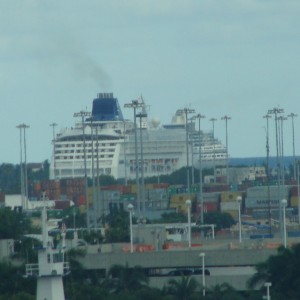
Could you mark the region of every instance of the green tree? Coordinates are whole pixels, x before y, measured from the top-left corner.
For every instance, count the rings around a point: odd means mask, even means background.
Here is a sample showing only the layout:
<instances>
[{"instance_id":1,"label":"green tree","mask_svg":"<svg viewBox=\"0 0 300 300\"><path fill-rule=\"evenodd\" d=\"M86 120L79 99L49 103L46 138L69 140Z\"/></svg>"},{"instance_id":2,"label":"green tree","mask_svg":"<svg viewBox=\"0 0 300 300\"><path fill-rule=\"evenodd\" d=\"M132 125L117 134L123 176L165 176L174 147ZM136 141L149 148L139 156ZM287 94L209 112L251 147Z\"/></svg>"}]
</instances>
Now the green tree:
<instances>
[{"instance_id":1,"label":"green tree","mask_svg":"<svg viewBox=\"0 0 300 300\"><path fill-rule=\"evenodd\" d=\"M149 280L144 271L141 267L137 266L130 268L126 265L127 266L119 265L113 265L109 271L108 276L109 280L108 281L108 287L111 291L115 293L119 293L125 291L135 291L147 286Z\"/></svg>"},{"instance_id":2,"label":"green tree","mask_svg":"<svg viewBox=\"0 0 300 300\"><path fill-rule=\"evenodd\" d=\"M5 163L0 165L0 190L5 193L8 194L15 194L20 192L20 167L19 165L15 166L16 165L10 164Z\"/></svg>"},{"instance_id":3,"label":"green tree","mask_svg":"<svg viewBox=\"0 0 300 300\"><path fill-rule=\"evenodd\" d=\"M0 208L0 239L17 239L22 235L30 232L31 230L31 225L29 219L25 217L22 213L14 211L7 207L3 208Z\"/></svg>"},{"instance_id":4,"label":"green tree","mask_svg":"<svg viewBox=\"0 0 300 300\"><path fill-rule=\"evenodd\" d=\"M208 289L206 297L202 299L211 300L245 300L245 298L230 285L227 283L222 283L224 284L217 285L210 289Z\"/></svg>"},{"instance_id":5,"label":"green tree","mask_svg":"<svg viewBox=\"0 0 300 300\"><path fill-rule=\"evenodd\" d=\"M24 278L23 276L25 272L23 266L19 267L15 266L8 262L0 262L0 295L7 297L4 299L12 299L13 295L17 296L16 295L20 293L26 294L29 298L22 298L25 299L31 299L29 295L34 295L36 288L36 280L31 278ZM21 299L20 297L13 299Z\"/></svg>"},{"instance_id":6,"label":"green tree","mask_svg":"<svg viewBox=\"0 0 300 300\"><path fill-rule=\"evenodd\" d=\"M191 276L182 276L179 280L175 279L170 279L168 282L168 293L175 296L176 299L181 300L186 300L195 299L196 294L196 290L198 286L196 279Z\"/></svg>"},{"instance_id":7,"label":"green tree","mask_svg":"<svg viewBox=\"0 0 300 300\"><path fill-rule=\"evenodd\" d=\"M109 214L105 217L105 221L108 226L105 233L105 241L108 242L128 242L130 238L129 229L129 214L125 210L118 208L112 208Z\"/></svg>"},{"instance_id":8,"label":"green tree","mask_svg":"<svg viewBox=\"0 0 300 300\"><path fill-rule=\"evenodd\" d=\"M279 247L277 255L273 255L268 258L265 262L259 263L256 267L256 272L250 280L249 283L249 287L254 288L252 287L262 286L262 289L265 289L262 285L265 282L272 282L272 291L276 296L272 297L272 299L286 299L293 300L300 299L300 244L296 244L290 248Z\"/></svg>"},{"instance_id":9,"label":"green tree","mask_svg":"<svg viewBox=\"0 0 300 300\"><path fill-rule=\"evenodd\" d=\"M163 213L161 217L162 218L157 221L160 223L182 223L187 222L187 215L182 213L172 212L170 213Z\"/></svg>"},{"instance_id":10,"label":"green tree","mask_svg":"<svg viewBox=\"0 0 300 300\"><path fill-rule=\"evenodd\" d=\"M207 224L215 224L216 226L216 230L218 230L226 228L230 228L235 222L233 218L230 214L221 212L210 212L204 214L204 223Z\"/></svg>"},{"instance_id":11,"label":"green tree","mask_svg":"<svg viewBox=\"0 0 300 300\"><path fill-rule=\"evenodd\" d=\"M50 164L48 160L45 160L42 165L42 167L41 169L37 171L33 171L31 168L27 167L27 170L28 180L32 182L37 181L48 180L49 178L49 174Z\"/></svg>"}]
</instances>

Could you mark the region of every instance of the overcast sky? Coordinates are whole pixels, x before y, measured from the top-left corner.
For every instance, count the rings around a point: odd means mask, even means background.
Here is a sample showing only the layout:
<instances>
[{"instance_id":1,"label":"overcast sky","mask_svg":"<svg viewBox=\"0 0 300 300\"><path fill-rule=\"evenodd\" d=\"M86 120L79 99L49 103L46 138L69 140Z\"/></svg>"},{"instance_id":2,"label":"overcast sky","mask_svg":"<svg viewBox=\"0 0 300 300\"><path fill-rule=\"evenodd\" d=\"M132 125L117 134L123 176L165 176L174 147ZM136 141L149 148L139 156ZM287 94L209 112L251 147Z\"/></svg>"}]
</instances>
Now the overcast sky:
<instances>
[{"instance_id":1,"label":"overcast sky","mask_svg":"<svg viewBox=\"0 0 300 300\"><path fill-rule=\"evenodd\" d=\"M300 20L300 0L111 0L107 1L99 0L50 0L1 0L0 5L0 91L1 103L0 132L1 140L0 163L20 163L19 132L15 126L23 122L31 126L27 131L27 162L40 162L51 158L52 148L52 128L48 125L56 121L58 128L74 126L73 114L82 110L92 110L92 101L99 92L112 92L118 98L125 118L132 118L132 110L124 109L124 104L142 95L149 106L149 115L160 119L162 123L168 123L177 109L189 107L206 116L202 123L203 131L212 131L211 117L219 119L215 123L215 134L225 145L225 122L220 119L226 114L232 118L228 123L228 141L230 157L265 156L265 134L266 120L262 118L268 110L277 107L284 108L286 115L293 113L299 114L295 121L295 140L296 154L300 154ZM284 124L285 155L292 155L292 122L289 118ZM270 154L275 155L275 139L274 120L270 120Z\"/></svg>"}]
</instances>

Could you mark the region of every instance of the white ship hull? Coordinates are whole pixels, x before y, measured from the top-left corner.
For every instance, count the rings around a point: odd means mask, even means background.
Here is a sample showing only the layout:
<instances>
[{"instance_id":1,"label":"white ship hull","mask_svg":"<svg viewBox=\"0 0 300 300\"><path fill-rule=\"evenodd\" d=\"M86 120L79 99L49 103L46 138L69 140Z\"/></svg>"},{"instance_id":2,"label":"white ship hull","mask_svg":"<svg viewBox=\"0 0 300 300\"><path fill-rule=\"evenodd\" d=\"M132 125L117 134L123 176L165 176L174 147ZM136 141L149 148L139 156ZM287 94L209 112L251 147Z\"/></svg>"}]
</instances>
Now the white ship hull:
<instances>
[{"instance_id":1,"label":"white ship hull","mask_svg":"<svg viewBox=\"0 0 300 300\"><path fill-rule=\"evenodd\" d=\"M50 178L55 179L84 177L86 171L87 177L102 175L110 175L117 179L135 179L137 167L140 174L142 168L144 177L167 175L187 165L187 156L189 157L188 165L199 168L200 164L199 155L199 141L189 141L189 155L187 155L186 129L181 123L164 127L148 128L147 119L141 121L141 128L137 128L137 142L135 139L134 124L123 119L120 110L118 114L114 115L111 120L104 120L100 118L90 119L77 124L74 128L64 129L54 138L54 154L51 161L50 170ZM208 134L201 133L203 144L201 148L201 167L209 167L226 164L226 149L223 145ZM95 101L115 101L111 94L101 94ZM200 136L194 129L194 136ZM136 151L138 158L136 165Z\"/></svg>"}]
</instances>

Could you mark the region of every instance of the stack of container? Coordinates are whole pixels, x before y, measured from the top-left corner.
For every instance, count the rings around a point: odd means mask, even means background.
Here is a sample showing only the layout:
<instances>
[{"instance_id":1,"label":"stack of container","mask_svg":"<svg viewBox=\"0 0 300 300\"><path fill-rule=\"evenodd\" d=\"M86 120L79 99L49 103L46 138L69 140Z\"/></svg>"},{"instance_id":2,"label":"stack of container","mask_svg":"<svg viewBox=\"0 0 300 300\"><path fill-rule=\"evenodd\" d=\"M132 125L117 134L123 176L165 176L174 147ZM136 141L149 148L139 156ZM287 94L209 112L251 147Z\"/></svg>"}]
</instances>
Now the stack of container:
<instances>
[{"instance_id":1,"label":"stack of container","mask_svg":"<svg viewBox=\"0 0 300 300\"><path fill-rule=\"evenodd\" d=\"M298 208L298 204L300 199L299 198L298 187L296 186L292 186L290 190L290 206L293 208Z\"/></svg>"},{"instance_id":2,"label":"stack of container","mask_svg":"<svg viewBox=\"0 0 300 300\"><path fill-rule=\"evenodd\" d=\"M203 187L203 192L209 193L214 192L216 192L229 191L230 189L229 185L225 184L205 184Z\"/></svg>"},{"instance_id":3,"label":"stack of container","mask_svg":"<svg viewBox=\"0 0 300 300\"><path fill-rule=\"evenodd\" d=\"M220 195L220 206L221 212L228 213L235 219L239 218L238 217L239 207L238 201L237 203L237 198L240 197L243 199L243 196L241 192L222 192ZM241 203L241 210L243 206L243 203Z\"/></svg>"},{"instance_id":4,"label":"stack of container","mask_svg":"<svg viewBox=\"0 0 300 300\"><path fill-rule=\"evenodd\" d=\"M279 209L281 200L284 199L289 200L290 186L275 186L260 186L252 187L247 189L247 196L245 200L245 207L248 213L255 209L267 209L271 207L273 209Z\"/></svg>"},{"instance_id":5,"label":"stack of container","mask_svg":"<svg viewBox=\"0 0 300 300\"><path fill-rule=\"evenodd\" d=\"M168 190L165 188L154 188L153 186L153 189L146 189L145 192L146 205L147 209L154 210L158 210L167 209L168 205Z\"/></svg>"},{"instance_id":6,"label":"stack of container","mask_svg":"<svg viewBox=\"0 0 300 300\"><path fill-rule=\"evenodd\" d=\"M61 198L66 199L72 199L76 206L85 205L86 201L85 192L85 180L80 178L81 179L62 179L60 180Z\"/></svg>"},{"instance_id":7,"label":"stack of container","mask_svg":"<svg viewBox=\"0 0 300 300\"><path fill-rule=\"evenodd\" d=\"M170 208L176 209L176 211L181 212L187 212L186 201L187 200L191 200L192 202L192 207L193 205L193 204L196 200L196 194L175 194L171 196L170 201Z\"/></svg>"},{"instance_id":8,"label":"stack of container","mask_svg":"<svg viewBox=\"0 0 300 300\"><path fill-rule=\"evenodd\" d=\"M210 212L214 212L219 211L219 205L220 199L219 201L220 193L204 193L202 194L203 198L203 209L204 213ZM199 192L197 195L197 212L201 213L201 205L202 204Z\"/></svg>"},{"instance_id":9,"label":"stack of container","mask_svg":"<svg viewBox=\"0 0 300 300\"><path fill-rule=\"evenodd\" d=\"M44 191L49 200L56 200L60 199L61 191L60 186L60 182L55 180L44 180L46 181L42 181L41 185L36 185L36 187L41 189L40 192L40 197L42 194Z\"/></svg>"}]
</instances>

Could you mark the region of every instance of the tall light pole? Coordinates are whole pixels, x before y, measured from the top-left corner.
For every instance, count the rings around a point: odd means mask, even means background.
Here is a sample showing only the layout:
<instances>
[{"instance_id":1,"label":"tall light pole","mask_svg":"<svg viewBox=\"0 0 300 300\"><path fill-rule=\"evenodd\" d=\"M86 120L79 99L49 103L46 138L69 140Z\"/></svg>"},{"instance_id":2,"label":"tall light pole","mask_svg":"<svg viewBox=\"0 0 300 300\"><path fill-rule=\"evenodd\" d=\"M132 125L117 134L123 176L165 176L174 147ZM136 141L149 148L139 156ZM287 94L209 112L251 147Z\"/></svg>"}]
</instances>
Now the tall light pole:
<instances>
[{"instance_id":1,"label":"tall light pole","mask_svg":"<svg viewBox=\"0 0 300 300\"><path fill-rule=\"evenodd\" d=\"M241 196L237 196L236 200L238 205L238 215L239 231L239 243L243 242L242 241L242 235L241 220L241 206L242 198Z\"/></svg>"},{"instance_id":2,"label":"tall light pole","mask_svg":"<svg viewBox=\"0 0 300 300\"><path fill-rule=\"evenodd\" d=\"M203 191L202 176L202 149L201 128L201 119L205 118L205 115L201 115L200 113L193 117L198 119L198 127L199 151L199 196L201 203L201 213L200 217L201 225L205 224L204 223L204 205L203 196L202 189ZM204 233L202 229L201 234L203 238Z\"/></svg>"},{"instance_id":3,"label":"tall light pole","mask_svg":"<svg viewBox=\"0 0 300 300\"><path fill-rule=\"evenodd\" d=\"M25 191L25 199L26 197L25 207L27 210L28 198L28 183L27 166L27 153L26 136L26 131L24 131L30 127L31 126L24 124L23 123L24 140L24 173Z\"/></svg>"},{"instance_id":4,"label":"tall light pole","mask_svg":"<svg viewBox=\"0 0 300 300\"><path fill-rule=\"evenodd\" d=\"M226 137L226 182L228 186L229 182L229 177L228 166L229 162L228 145L228 120L232 120L230 119L232 118L226 115L222 117L221 120L225 120Z\"/></svg>"},{"instance_id":5,"label":"tall light pole","mask_svg":"<svg viewBox=\"0 0 300 300\"><path fill-rule=\"evenodd\" d=\"M214 179L214 183L216 183L216 170L215 155L215 145L214 130L214 124L216 120L217 122L217 119L215 118L211 118L210 120L212 123L212 133L213 149L213 167Z\"/></svg>"},{"instance_id":6,"label":"tall light pole","mask_svg":"<svg viewBox=\"0 0 300 300\"><path fill-rule=\"evenodd\" d=\"M25 205L24 190L24 179L23 162L23 155L22 136L22 129L24 124L21 124L15 127L18 128L20 132L20 186L21 196L22 208L25 209Z\"/></svg>"},{"instance_id":7,"label":"tall light pole","mask_svg":"<svg viewBox=\"0 0 300 300\"><path fill-rule=\"evenodd\" d=\"M283 211L282 215L283 219L283 236L284 246L286 249L287 245L287 240L286 227L286 223L285 212L287 204L287 200L286 199L282 199L281 202L281 206Z\"/></svg>"},{"instance_id":8,"label":"tall light pole","mask_svg":"<svg viewBox=\"0 0 300 300\"><path fill-rule=\"evenodd\" d=\"M297 114L292 113L288 115L292 120L292 135L293 151L293 177L295 181L296 177L296 168L295 151L295 142L294 133L295 135L294 130L294 118L297 117Z\"/></svg>"},{"instance_id":9,"label":"tall light pole","mask_svg":"<svg viewBox=\"0 0 300 300\"><path fill-rule=\"evenodd\" d=\"M202 259L202 279L203 297L205 297L205 253L201 252L203 253L200 253L199 255Z\"/></svg>"},{"instance_id":10,"label":"tall light pole","mask_svg":"<svg viewBox=\"0 0 300 300\"><path fill-rule=\"evenodd\" d=\"M186 138L186 153L187 151L186 158L187 178L187 193L190 194L190 184L189 159L189 139L188 122L188 114L195 113L195 110L186 107L186 108L178 110L178 113L184 113L185 115L185 120Z\"/></svg>"},{"instance_id":11,"label":"tall light pole","mask_svg":"<svg viewBox=\"0 0 300 300\"><path fill-rule=\"evenodd\" d=\"M299 167L300 161L297 161L297 193L298 197L297 195L298 199L298 223L300 226L300 177L299 170L300 172Z\"/></svg>"},{"instance_id":12,"label":"tall light pole","mask_svg":"<svg viewBox=\"0 0 300 300\"><path fill-rule=\"evenodd\" d=\"M284 113L284 110L280 108L275 108L268 110L268 112L269 115L274 114L275 128L276 148L277 166L277 177L278 191L280 188L280 170L279 152L279 148L278 131L278 114Z\"/></svg>"},{"instance_id":13,"label":"tall light pole","mask_svg":"<svg viewBox=\"0 0 300 300\"><path fill-rule=\"evenodd\" d=\"M95 172L94 155L95 154L94 149L94 117L93 115L90 119L91 137L91 154L92 152L91 159L91 174L92 182L93 200L93 219L94 227L97 228L97 218L96 213L97 209L96 208L97 204L96 203L97 199L96 184Z\"/></svg>"},{"instance_id":14,"label":"tall light pole","mask_svg":"<svg viewBox=\"0 0 300 300\"><path fill-rule=\"evenodd\" d=\"M130 252L133 253L133 232L132 217L133 212L134 208L134 207L131 203L129 204L128 204L127 208L129 212L130 229Z\"/></svg>"},{"instance_id":15,"label":"tall light pole","mask_svg":"<svg viewBox=\"0 0 300 300\"><path fill-rule=\"evenodd\" d=\"M128 103L123 106L126 108L132 108L134 112L134 125L135 143L135 175L136 179L137 195L137 200L138 210L139 216L141 211L140 198L140 190L139 181L138 166L138 162L137 137L137 133L136 114L136 110L137 108L141 108L143 105L143 103L141 103L137 100L132 100L131 103Z\"/></svg>"},{"instance_id":16,"label":"tall light pole","mask_svg":"<svg viewBox=\"0 0 300 300\"><path fill-rule=\"evenodd\" d=\"M273 114L274 116L275 126L275 130L276 150L277 170L277 180L278 198L283 197L282 192L283 189L281 189L281 174L280 159L279 132L279 120L278 118L280 114L284 113L284 110L280 108L276 107L275 108L268 110L268 114L270 115ZM282 218L281 209L279 209L279 217L280 223L279 221L280 227L280 232L282 235L282 225L281 220Z\"/></svg>"},{"instance_id":17,"label":"tall light pole","mask_svg":"<svg viewBox=\"0 0 300 300\"><path fill-rule=\"evenodd\" d=\"M83 144L84 164L84 174L85 186L84 184L86 203L86 220L87 224L86 225L89 231L90 223L90 218L88 192L88 188L87 169L86 148L85 137L85 117L89 117L91 114L90 112L82 111L81 111L77 113L74 113L74 117L81 117L82 130L83 140Z\"/></svg>"},{"instance_id":18,"label":"tall light pole","mask_svg":"<svg viewBox=\"0 0 300 300\"><path fill-rule=\"evenodd\" d=\"M27 167L27 158L26 137L26 132L25 130L29 128L29 125L27 125L23 123L16 126L20 131L20 168L21 188L21 194L22 208L27 210L28 192L28 188ZM23 159L23 150L24 152L24 162ZM22 136L23 138L23 143L22 140Z\"/></svg>"},{"instance_id":19,"label":"tall light pole","mask_svg":"<svg viewBox=\"0 0 300 300\"><path fill-rule=\"evenodd\" d=\"M124 164L124 184L126 187L128 183L127 180L127 165L126 148L126 123L124 119L123 121L123 127L124 125L123 131L123 135L124 141L123 148Z\"/></svg>"},{"instance_id":20,"label":"tall light pole","mask_svg":"<svg viewBox=\"0 0 300 300\"><path fill-rule=\"evenodd\" d=\"M96 173L97 179L96 184L96 188L97 194L96 192L97 198L96 203L96 215L100 213L98 212L102 210L103 215L104 213L104 201L102 201L102 206L101 208L100 201L100 181L99 164L99 143L98 128L98 124L96 124Z\"/></svg>"},{"instance_id":21,"label":"tall light pole","mask_svg":"<svg viewBox=\"0 0 300 300\"><path fill-rule=\"evenodd\" d=\"M142 123L142 119L147 117L147 114L145 113L140 113L136 114L136 117L139 118L140 136L140 145L141 167L141 179L140 192L140 196L142 204L142 210L144 218L145 216L145 210L146 212L145 203L145 197L144 192L145 194L145 190L144 185L145 187L144 180L144 167L143 148L143 142Z\"/></svg>"},{"instance_id":22,"label":"tall light pole","mask_svg":"<svg viewBox=\"0 0 300 300\"><path fill-rule=\"evenodd\" d=\"M267 290L267 294L264 298L264 299L269 300L271 300L270 293L270 288L272 284L271 282L265 282L264 285L265 286Z\"/></svg>"},{"instance_id":23,"label":"tall light pole","mask_svg":"<svg viewBox=\"0 0 300 300\"><path fill-rule=\"evenodd\" d=\"M281 170L282 186L286 185L285 184L285 172L284 155L284 140L283 121L287 120L287 118L282 115L283 116L279 116L278 119L280 122L280 132L281 150Z\"/></svg>"},{"instance_id":24,"label":"tall light pole","mask_svg":"<svg viewBox=\"0 0 300 300\"><path fill-rule=\"evenodd\" d=\"M50 126L52 127L53 141L53 162L54 176L54 180L56 180L56 152L55 154L56 150L56 145L55 132L55 128L57 125L57 123L53 122L55 123L51 123Z\"/></svg>"},{"instance_id":25,"label":"tall light pole","mask_svg":"<svg viewBox=\"0 0 300 300\"><path fill-rule=\"evenodd\" d=\"M266 133L266 150L267 162L266 166L267 180L267 185L268 201L269 217L269 221L270 235L272 231L271 226L271 212L270 193L270 182L269 163L270 152L269 141L269 119L272 117L268 114L264 115L263 118L265 118L267 122Z\"/></svg>"},{"instance_id":26,"label":"tall light pole","mask_svg":"<svg viewBox=\"0 0 300 300\"><path fill-rule=\"evenodd\" d=\"M191 248L191 200L189 199L186 200L186 204L188 215L188 244L190 250Z\"/></svg>"}]
</instances>

